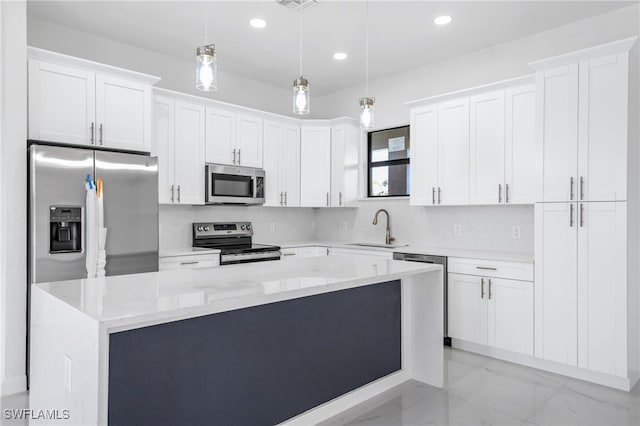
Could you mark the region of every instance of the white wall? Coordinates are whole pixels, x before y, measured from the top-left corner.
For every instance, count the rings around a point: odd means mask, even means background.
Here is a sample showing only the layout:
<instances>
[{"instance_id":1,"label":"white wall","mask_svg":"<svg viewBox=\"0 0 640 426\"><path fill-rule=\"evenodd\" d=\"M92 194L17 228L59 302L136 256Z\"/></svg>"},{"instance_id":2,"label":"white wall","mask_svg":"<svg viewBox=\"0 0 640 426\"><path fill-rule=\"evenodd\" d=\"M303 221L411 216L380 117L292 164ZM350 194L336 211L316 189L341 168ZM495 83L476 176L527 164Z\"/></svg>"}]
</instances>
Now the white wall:
<instances>
[{"instance_id":1,"label":"white wall","mask_svg":"<svg viewBox=\"0 0 640 426\"><path fill-rule=\"evenodd\" d=\"M175 248L192 247L192 234L191 223L196 222L252 221L254 229L254 243L276 243L314 240L316 236L315 231L316 226L314 210L309 208L276 208L257 206L182 206L160 205L160 251ZM271 229L270 224L275 224L275 229Z\"/></svg>"},{"instance_id":2,"label":"white wall","mask_svg":"<svg viewBox=\"0 0 640 426\"><path fill-rule=\"evenodd\" d=\"M290 101L292 96L289 90L224 72L224 63L219 64L218 80L219 88L216 92L200 92L195 89L195 56L193 62L182 60L88 33L75 30L33 17L28 17L27 40L30 46L41 48L161 77L162 79L156 86L196 95L280 114L292 115Z\"/></svg>"},{"instance_id":3,"label":"white wall","mask_svg":"<svg viewBox=\"0 0 640 426\"><path fill-rule=\"evenodd\" d=\"M0 195L0 290L2 363L2 395L22 391L26 387L25 366L26 310L26 183L27 172L26 159L26 103L27 99L26 82L26 3L22 1L2 2L0 4L0 90L1 94L0 115Z\"/></svg>"}]
</instances>

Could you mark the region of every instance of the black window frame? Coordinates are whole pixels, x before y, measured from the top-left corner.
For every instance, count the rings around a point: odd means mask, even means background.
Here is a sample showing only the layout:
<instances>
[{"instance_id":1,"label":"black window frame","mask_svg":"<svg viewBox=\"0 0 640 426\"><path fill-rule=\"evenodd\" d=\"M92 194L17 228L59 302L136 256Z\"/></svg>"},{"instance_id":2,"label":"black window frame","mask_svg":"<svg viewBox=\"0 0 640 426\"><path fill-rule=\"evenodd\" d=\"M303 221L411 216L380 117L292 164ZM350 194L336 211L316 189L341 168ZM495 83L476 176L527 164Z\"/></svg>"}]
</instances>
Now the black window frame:
<instances>
[{"instance_id":1,"label":"black window frame","mask_svg":"<svg viewBox=\"0 0 640 426\"><path fill-rule=\"evenodd\" d=\"M385 131L400 129L406 129L410 135L410 125L404 125L395 127L377 130L367 133L367 198L379 199L390 198L407 197L411 194L383 195L372 195L371 179L372 175L372 168L376 167L398 165L410 165L410 155L406 158L400 159L372 162L372 134ZM411 145L411 141L409 136L409 148Z\"/></svg>"}]
</instances>

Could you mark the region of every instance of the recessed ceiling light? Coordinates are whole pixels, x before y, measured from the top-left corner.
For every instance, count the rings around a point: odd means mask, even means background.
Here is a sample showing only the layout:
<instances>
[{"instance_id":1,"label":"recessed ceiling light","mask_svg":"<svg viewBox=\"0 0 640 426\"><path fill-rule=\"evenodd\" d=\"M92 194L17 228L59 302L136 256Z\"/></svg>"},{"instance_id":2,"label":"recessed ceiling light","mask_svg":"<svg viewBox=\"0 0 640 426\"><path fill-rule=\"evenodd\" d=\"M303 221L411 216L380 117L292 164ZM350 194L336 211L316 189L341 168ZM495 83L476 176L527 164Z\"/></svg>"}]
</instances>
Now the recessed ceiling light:
<instances>
[{"instance_id":1,"label":"recessed ceiling light","mask_svg":"<svg viewBox=\"0 0 640 426\"><path fill-rule=\"evenodd\" d=\"M347 58L347 54L343 52L338 52L333 55L333 57L334 59L339 60L344 60Z\"/></svg>"},{"instance_id":2,"label":"recessed ceiling light","mask_svg":"<svg viewBox=\"0 0 640 426\"><path fill-rule=\"evenodd\" d=\"M451 16L445 15L441 16L439 16L434 19L434 23L438 25L444 25L449 24L452 20Z\"/></svg>"},{"instance_id":3,"label":"recessed ceiling light","mask_svg":"<svg viewBox=\"0 0 640 426\"><path fill-rule=\"evenodd\" d=\"M255 28L262 28L266 27L267 23L264 19L259 18L255 18L250 20L250 25Z\"/></svg>"}]
</instances>

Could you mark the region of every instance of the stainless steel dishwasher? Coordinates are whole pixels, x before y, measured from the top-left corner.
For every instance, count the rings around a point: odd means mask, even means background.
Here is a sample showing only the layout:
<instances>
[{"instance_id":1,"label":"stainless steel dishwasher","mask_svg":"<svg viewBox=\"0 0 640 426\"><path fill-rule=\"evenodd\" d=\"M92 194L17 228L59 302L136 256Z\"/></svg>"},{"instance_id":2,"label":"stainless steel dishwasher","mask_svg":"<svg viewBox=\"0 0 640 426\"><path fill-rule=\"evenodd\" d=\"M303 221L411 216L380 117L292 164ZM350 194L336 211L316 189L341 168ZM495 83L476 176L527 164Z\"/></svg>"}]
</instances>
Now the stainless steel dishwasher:
<instances>
[{"instance_id":1,"label":"stainless steel dishwasher","mask_svg":"<svg viewBox=\"0 0 640 426\"><path fill-rule=\"evenodd\" d=\"M393 255L393 260L398 260L416 262L425 263L438 264L443 266L443 284L444 308L443 306L444 317L443 321L444 327L443 333L444 339L444 345L451 346L451 339L448 335L448 307L447 272L447 256L439 256L433 255L412 253L394 252Z\"/></svg>"}]
</instances>

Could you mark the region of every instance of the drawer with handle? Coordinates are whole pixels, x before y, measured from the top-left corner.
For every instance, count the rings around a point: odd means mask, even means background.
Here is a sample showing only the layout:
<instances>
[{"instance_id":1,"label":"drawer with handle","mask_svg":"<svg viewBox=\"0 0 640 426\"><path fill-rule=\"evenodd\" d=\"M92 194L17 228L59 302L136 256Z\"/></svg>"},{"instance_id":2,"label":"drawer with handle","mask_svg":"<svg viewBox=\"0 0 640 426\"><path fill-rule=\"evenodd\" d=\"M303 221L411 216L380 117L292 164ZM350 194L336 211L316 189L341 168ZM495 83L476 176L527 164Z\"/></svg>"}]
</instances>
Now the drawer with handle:
<instances>
[{"instance_id":1,"label":"drawer with handle","mask_svg":"<svg viewBox=\"0 0 640 426\"><path fill-rule=\"evenodd\" d=\"M448 272L453 273L510 279L526 281L533 281L533 263L508 262L478 259L460 258L448 257Z\"/></svg>"},{"instance_id":2,"label":"drawer with handle","mask_svg":"<svg viewBox=\"0 0 640 426\"><path fill-rule=\"evenodd\" d=\"M219 261L220 257L219 254L210 254L187 255L160 257L159 260L159 270L161 271L165 270L184 269L197 269L214 267L219 266Z\"/></svg>"}]
</instances>

